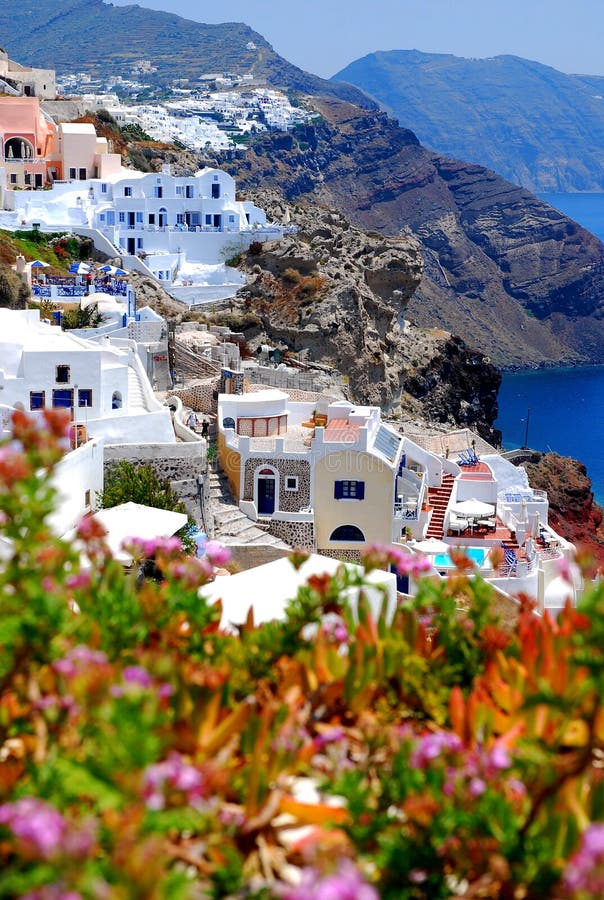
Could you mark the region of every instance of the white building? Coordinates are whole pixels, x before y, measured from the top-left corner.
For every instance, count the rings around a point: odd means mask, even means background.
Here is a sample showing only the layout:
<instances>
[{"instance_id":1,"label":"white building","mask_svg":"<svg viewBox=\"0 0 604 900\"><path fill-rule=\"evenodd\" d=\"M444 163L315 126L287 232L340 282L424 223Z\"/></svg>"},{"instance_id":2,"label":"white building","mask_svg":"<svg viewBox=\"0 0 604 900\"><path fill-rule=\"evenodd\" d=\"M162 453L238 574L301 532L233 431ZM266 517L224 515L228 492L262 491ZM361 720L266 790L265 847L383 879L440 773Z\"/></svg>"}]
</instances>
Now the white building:
<instances>
[{"instance_id":1,"label":"white building","mask_svg":"<svg viewBox=\"0 0 604 900\"><path fill-rule=\"evenodd\" d=\"M175 177L165 168L161 173L148 174L122 169L117 175L54 185L51 190L43 192L19 192L14 227L36 224L43 229L66 229L90 236L99 250L111 257L121 257L123 267L153 275L159 281L170 284L185 264L206 266L220 264L248 247L253 241L274 240L282 236L283 226L267 225L265 212L251 202L237 199L235 180L222 170L206 168L189 177Z\"/></svg>"},{"instance_id":2,"label":"white building","mask_svg":"<svg viewBox=\"0 0 604 900\"><path fill-rule=\"evenodd\" d=\"M19 311L0 309L0 387L2 403L12 407L32 411L48 408L65 408L70 410L74 422L87 437L104 438L108 444L175 443L176 439L169 410L156 400L133 340L119 347L112 345L110 337L94 343L40 321L38 310Z\"/></svg>"},{"instance_id":3,"label":"white building","mask_svg":"<svg viewBox=\"0 0 604 900\"><path fill-rule=\"evenodd\" d=\"M232 386L232 392L218 395L218 456L241 510L252 520L264 520L273 535L328 556L354 561L370 543L398 544L408 553L416 552L408 538L420 542L419 552L438 546L431 558L435 574L445 575L455 568L446 548L463 547L474 561L480 574L502 592L513 596L522 591L535 599L542 607L558 612L567 596L575 601L580 584L566 584L560 577L561 562L574 560L575 547L549 527L547 493L531 489L525 473L493 450L472 464L436 453L382 422L379 408L355 406L347 401L292 402L286 393L273 389L240 395L242 373L223 373L223 384ZM497 547L506 557L494 568L489 553ZM436 538L437 544L422 544L426 538Z\"/></svg>"}]
</instances>

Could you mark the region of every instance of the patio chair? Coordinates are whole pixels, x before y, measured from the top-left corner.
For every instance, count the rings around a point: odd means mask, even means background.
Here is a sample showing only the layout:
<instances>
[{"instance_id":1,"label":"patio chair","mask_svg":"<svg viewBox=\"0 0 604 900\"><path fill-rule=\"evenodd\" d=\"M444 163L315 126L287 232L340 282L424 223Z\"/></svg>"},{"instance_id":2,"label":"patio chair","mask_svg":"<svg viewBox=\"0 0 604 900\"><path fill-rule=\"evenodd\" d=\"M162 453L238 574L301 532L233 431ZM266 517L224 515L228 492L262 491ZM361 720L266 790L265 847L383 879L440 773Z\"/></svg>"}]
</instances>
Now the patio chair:
<instances>
[{"instance_id":1,"label":"patio chair","mask_svg":"<svg viewBox=\"0 0 604 900\"><path fill-rule=\"evenodd\" d=\"M469 466L474 465L470 459L466 451L459 451L459 458L457 461L458 465L463 466Z\"/></svg>"},{"instance_id":2,"label":"patio chair","mask_svg":"<svg viewBox=\"0 0 604 900\"><path fill-rule=\"evenodd\" d=\"M508 576L515 574L517 569L518 563L518 558L514 550L510 548L504 548L505 566L506 564L507 569L505 573Z\"/></svg>"},{"instance_id":3,"label":"patio chair","mask_svg":"<svg viewBox=\"0 0 604 900\"><path fill-rule=\"evenodd\" d=\"M468 520L464 518L456 516L454 513L451 513L449 521L449 529L453 532L457 533L458 535L463 533L468 527Z\"/></svg>"},{"instance_id":4,"label":"patio chair","mask_svg":"<svg viewBox=\"0 0 604 900\"><path fill-rule=\"evenodd\" d=\"M470 447L466 452L470 460L472 465L475 465L479 463L479 458L472 447Z\"/></svg>"}]
</instances>

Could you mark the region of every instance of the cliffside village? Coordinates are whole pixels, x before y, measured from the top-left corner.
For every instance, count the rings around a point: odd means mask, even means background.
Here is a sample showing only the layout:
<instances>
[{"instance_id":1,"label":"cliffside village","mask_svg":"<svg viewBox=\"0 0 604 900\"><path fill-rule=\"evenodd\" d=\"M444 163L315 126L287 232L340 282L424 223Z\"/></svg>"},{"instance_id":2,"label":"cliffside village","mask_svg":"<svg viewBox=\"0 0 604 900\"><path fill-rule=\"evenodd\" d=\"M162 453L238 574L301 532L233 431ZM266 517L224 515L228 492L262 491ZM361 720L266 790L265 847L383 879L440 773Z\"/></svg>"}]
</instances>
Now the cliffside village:
<instances>
[{"instance_id":1,"label":"cliffside village","mask_svg":"<svg viewBox=\"0 0 604 900\"><path fill-rule=\"evenodd\" d=\"M304 375L263 356L253 361L241 358L241 336L219 327L179 325L169 343L168 324L149 307L140 308L128 273L139 272L177 293L179 287L195 291L211 269L223 272L225 255L244 250L253 242L279 241L289 223L269 223L263 210L238 196L233 178L218 169L204 169L189 177L176 177L167 169L150 175L127 169L90 124L55 123L41 102L54 91L54 73L20 67L0 53L0 77L14 94L0 97L0 228L69 232L90 238L106 266L86 266L66 278L47 278L39 261L16 260L15 268L30 287L33 301L47 300L55 306L51 320L41 319L40 309L0 310L0 418L2 437L9 436L11 410L69 409L73 421L72 444L55 477L60 499L52 527L68 539L81 515L98 514L108 530L108 541L119 556L121 537L172 533L183 524L182 517L152 516L127 508L111 516L96 511L106 472L121 460L152 464L162 478L169 478L199 527L201 553L204 539L214 537L231 546L241 574L228 577L234 587L245 576L248 599L252 585L265 585L274 564L295 546L310 551L318 572L335 560L357 563L364 548L375 543L394 545L403 554L427 559L432 577L443 577L455 567L449 551L461 546L495 589L506 615L514 616L517 593L523 592L554 614L580 591L580 581L561 577L561 564L570 572L575 549L548 525L548 495L531 488L524 470L469 430L435 433L385 421L379 407L358 405L337 378ZM61 314L91 305L99 309L99 326L62 331ZM401 597L415 593L411 578L384 572L383 581ZM490 552L500 547L500 561L493 563Z\"/></svg>"}]
</instances>

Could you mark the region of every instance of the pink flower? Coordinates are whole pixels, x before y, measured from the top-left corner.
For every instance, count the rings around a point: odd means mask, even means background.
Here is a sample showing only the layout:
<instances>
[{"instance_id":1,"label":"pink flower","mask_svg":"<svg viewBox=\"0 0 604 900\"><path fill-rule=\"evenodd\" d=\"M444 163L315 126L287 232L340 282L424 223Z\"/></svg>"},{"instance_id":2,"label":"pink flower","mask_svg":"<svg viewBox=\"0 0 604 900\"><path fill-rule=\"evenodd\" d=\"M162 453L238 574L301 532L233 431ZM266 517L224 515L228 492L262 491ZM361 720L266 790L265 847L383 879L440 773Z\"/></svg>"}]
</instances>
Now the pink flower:
<instances>
[{"instance_id":1,"label":"pink flower","mask_svg":"<svg viewBox=\"0 0 604 900\"><path fill-rule=\"evenodd\" d=\"M122 673L124 682L138 685L142 687L151 687L153 684L153 679L151 675L147 670L140 666L129 666L124 668L123 673Z\"/></svg>"},{"instance_id":2,"label":"pink flower","mask_svg":"<svg viewBox=\"0 0 604 900\"><path fill-rule=\"evenodd\" d=\"M165 796L166 790L180 791L187 795L187 800L190 802L200 797L202 792L203 784L201 775L195 767L185 762L179 753L171 753L167 759L159 763L148 766L143 775L143 796L148 808L156 811L164 808L166 800Z\"/></svg>"},{"instance_id":3,"label":"pink flower","mask_svg":"<svg viewBox=\"0 0 604 900\"><path fill-rule=\"evenodd\" d=\"M159 537L150 539L146 539L135 537L128 538L122 542L122 546L126 551L131 552L133 556L145 559L149 559L159 554L163 554L169 556L181 553L183 549L182 541L177 537L174 536L170 537Z\"/></svg>"},{"instance_id":4,"label":"pink flower","mask_svg":"<svg viewBox=\"0 0 604 900\"><path fill-rule=\"evenodd\" d=\"M82 896L79 892L64 888L59 884L48 884L33 890L20 898L20 900L82 900Z\"/></svg>"},{"instance_id":5,"label":"pink flower","mask_svg":"<svg viewBox=\"0 0 604 900\"><path fill-rule=\"evenodd\" d=\"M208 541L205 548L205 555L208 561L215 567L220 567L228 564L231 558L231 552L223 545L216 541Z\"/></svg>"},{"instance_id":6,"label":"pink flower","mask_svg":"<svg viewBox=\"0 0 604 900\"><path fill-rule=\"evenodd\" d=\"M431 761L437 758L444 752L459 752L463 747L462 743L459 737L452 732L442 731L428 733L421 738L413 750L410 757L409 764L412 768L425 769Z\"/></svg>"},{"instance_id":7,"label":"pink flower","mask_svg":"<svg viewBox=\"0 0 604 900\"><path fill-rule=\"evenodd\" d=\"M42 858L48 859L54 856L62 849L67 829L66 822L62 815L50 805L34 797L25 797L13 803L3 804L0 808L0 824L5 825L10 829L16 838L32 852Z\"/></svg>"},{"instance_id":8,"label":"pink flower","mask_svg":"<svg viewBox=\"0 0 604 900\"><path fill-rule=\"evenodd\" d=\"M604 894L604 824L591 824L585 831L583 835L581 845L569 862L563 874L564 883L572 891L589 898L601 898Z\"/></svg>"},{"instance_id":9,"label":"pink flower","mask_svg":"<svg viewBox=\"0 0 604 900\"><path fill-rule=\"evenodd\" d=\"M89 667L105 665L108 661L107 656L101 651L95 650L85 645L78 645L77 647L70 649L62 659L57 660L52 664L55 671L68 678L73 677Z\"/></svg>"},{"instance_id":10,"label":"pink flower","mask_svg":"<svg viewBox=\"0 0 604 900\"><path fill-rule=\"evenodd\" d=\"M393 565L399 575L411 575L415 579L432 570L432 564L425 556L406 552L398 547L376 544L368 547L362 556L362 562L366 572L376 569L388 570Z\"/></svg>"},{"instance_id":11,"label":"pink flower","mask_svg":"<svg viewBox=\"0 0 604 900\"><path fill-rule=\"evenodd\" d=\"M569 584L574 586L577 582L577 578L579 577L579 571L577 566L564 556L556 560L556 566L559 576Z\"/></svg>"},{"instance_id":12,"label":"pink flower","mask_svg":"<svg viewBox=\"0 0 604 900\"><path fill-rule=\"evenodd\" d=\"M469 787L470 794L474 797L478 797L482 795L487 789L486 783L483 779L478 777L475 777L470 780Z\"/></svg>"},{"instance_id":13,"label":"pink flower","mask_svg":"<svg viewBox=\"0 0 604 900\"><path fill-rule=\"evenodd\" d=\"M512 761L506 749L501 744L496 744L494 748L491 751L488 758L488 762L494 769L499 770L507 769L511 766Z\"/></svg>"},{"instance_id":14,"label":"pink flower","mask_svg":"<svg viewBox=\"0 0 604 900\"><path fill-rule=\"evenodd\" d=\"M304 869L300 884L295 887L284 887L281 891L281 897L285 900L380 900L374 888L365 881L356 866L350 860L344 860L336 873L322 877L315 869Z\"/></svg>"}]
</instances>

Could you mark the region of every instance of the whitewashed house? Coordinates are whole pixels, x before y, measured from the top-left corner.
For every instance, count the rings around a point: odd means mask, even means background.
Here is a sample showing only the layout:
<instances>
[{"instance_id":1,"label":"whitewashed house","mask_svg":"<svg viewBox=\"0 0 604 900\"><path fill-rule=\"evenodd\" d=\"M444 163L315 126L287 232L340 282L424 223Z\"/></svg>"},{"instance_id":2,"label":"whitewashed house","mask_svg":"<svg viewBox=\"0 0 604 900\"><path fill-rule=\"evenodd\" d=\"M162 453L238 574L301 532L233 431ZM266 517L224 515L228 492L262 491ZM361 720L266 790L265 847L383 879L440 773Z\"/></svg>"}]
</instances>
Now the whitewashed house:
<instances>
[{"instance_id":1,"label":"whitewashed house","mask_svg":"<svg viewBox=\"0 0 604 900\"><path fill-rule=\"evenodd\" d=\"M274 240L282 236L285 227L267 224L265 212L251 202L237 199L235 180L222 170L206 168L189 177L173 176L166 165L162 172L149 174L123 169L118 174L63 184L54 184L51 190L37 193L21 192L16 217L21 225L37 225L43 229L65 228L91 237L100 251L111 257L121 257L123 267L150 273L159 281L170 283L176 278L180 269L191 263L207 266L220 264L245 249L254 241Z\"/></svg>"},{"instance_id":2,"label":"whitewashed house","mask_svg":"<svg viewBox=\"0 0 604 900\"><path fill-rule=\"evenodd\" d=\"M19 311L0 309L0 396L3 404L28 411L50 408L65 408L70 410L74 423L86 437L104 438L108 444L175 443L176 439L169 410L156 400L133 340L120 347L112 345L109 337L94 343L39 320L39 312L34 310Z\"/></svg>"}]
</instances>

